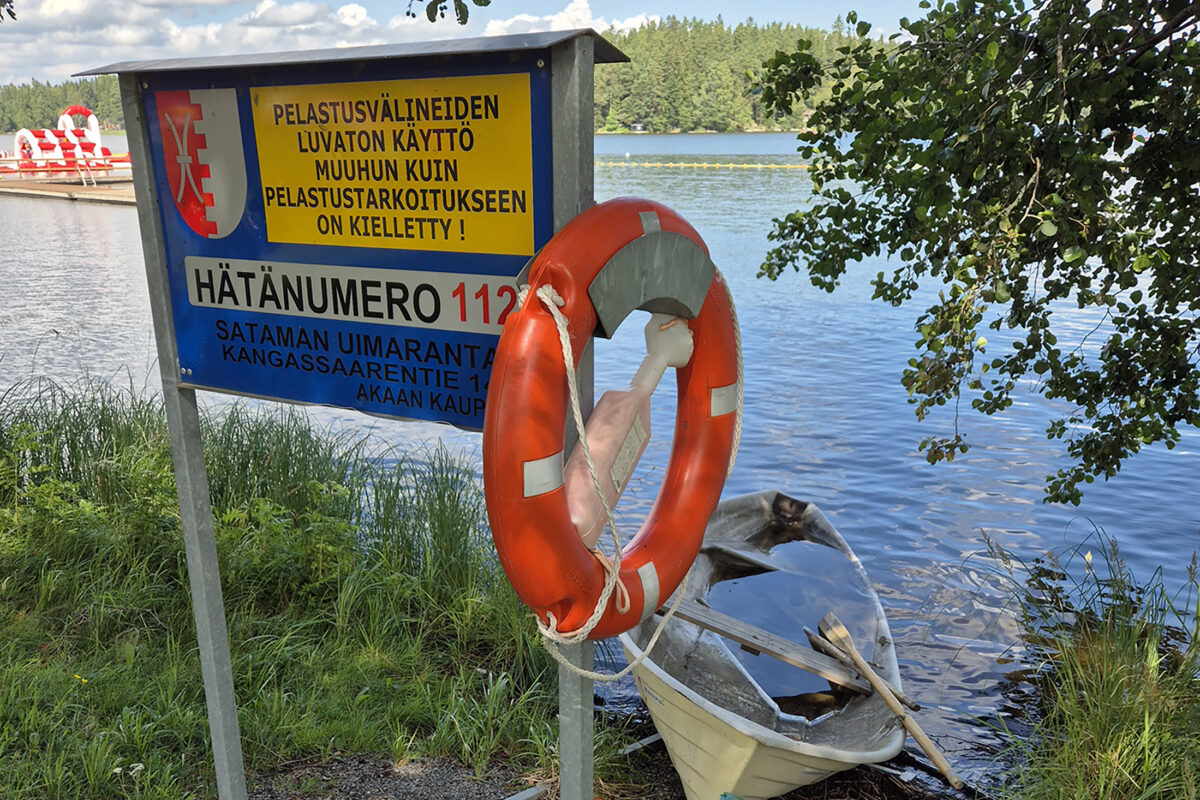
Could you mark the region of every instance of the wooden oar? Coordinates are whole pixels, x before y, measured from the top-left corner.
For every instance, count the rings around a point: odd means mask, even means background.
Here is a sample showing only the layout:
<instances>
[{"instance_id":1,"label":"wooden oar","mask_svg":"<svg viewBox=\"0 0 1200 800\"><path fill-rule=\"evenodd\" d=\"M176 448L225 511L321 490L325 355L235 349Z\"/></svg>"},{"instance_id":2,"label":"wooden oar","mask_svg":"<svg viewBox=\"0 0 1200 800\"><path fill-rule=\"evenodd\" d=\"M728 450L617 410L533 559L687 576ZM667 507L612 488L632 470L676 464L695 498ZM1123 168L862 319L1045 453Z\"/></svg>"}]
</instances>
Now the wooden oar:
<instances>
[{"instance_id":1,"label":"wooden oar","mask_svg":"<svg viewBox=\"0 0 1200 800\"><path fill-rule=\"evenodd\" d=\"M853 670L857 669L851 658L843 651L830 641L822 637L807 627L802 627L811 647L815 650L831 657ZM911 710L918 713L922 707L910 699L889 682L886 683L896 699Z\"/></svg>"},{"instance_id":2,"label":"wooden oar","mask_svg":"<svg viewBox=\"0 0 1200 800\"><path fill-rule=\"evenodd\" d=\"M840 648L852 659L857 669L869 682L942 773L953 788L962 790L964 782L956 775L943 755L903 707L893 694L887 682L877 675L856 648L848 630L831 611L819 622L820 633Z\"/></svg>"},{"instance_id":3,"label":"wooden oar","mask_svg":"<svg viewBox=\"0 0 1200 800\"><path fill-rule=\"evenodd\" d=\"M763 653L796 667L812 672L833 683L863 694L869 694L872 690L871 685L857 674L836 660L817 652L803 648L798 644L724 614L692 600L683 599L676 608L675 616L735 641L748 651L756 654Z\"/></svg>"}]
</instances>

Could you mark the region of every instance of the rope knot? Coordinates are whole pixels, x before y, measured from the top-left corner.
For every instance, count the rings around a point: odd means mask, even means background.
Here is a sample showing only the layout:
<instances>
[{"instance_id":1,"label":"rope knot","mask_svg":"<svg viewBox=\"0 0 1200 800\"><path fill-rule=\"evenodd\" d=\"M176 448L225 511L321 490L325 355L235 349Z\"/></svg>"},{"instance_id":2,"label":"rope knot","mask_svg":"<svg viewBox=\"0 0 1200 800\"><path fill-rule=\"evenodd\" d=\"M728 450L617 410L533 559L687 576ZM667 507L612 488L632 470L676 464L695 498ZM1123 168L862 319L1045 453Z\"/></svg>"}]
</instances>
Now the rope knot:
<instances>
[{"instance_id":1,"label":"rope knot","mask_svg":"<svg viewBox=\"0 0 1200 800\"><path fill-rule=\"evenodd\" d=\"M548 305L552 302L555 307L561 308L565 305L565 301L557 292L551 284L544 284L536 290L536 295Z\"/></svg>"}]
</instances>

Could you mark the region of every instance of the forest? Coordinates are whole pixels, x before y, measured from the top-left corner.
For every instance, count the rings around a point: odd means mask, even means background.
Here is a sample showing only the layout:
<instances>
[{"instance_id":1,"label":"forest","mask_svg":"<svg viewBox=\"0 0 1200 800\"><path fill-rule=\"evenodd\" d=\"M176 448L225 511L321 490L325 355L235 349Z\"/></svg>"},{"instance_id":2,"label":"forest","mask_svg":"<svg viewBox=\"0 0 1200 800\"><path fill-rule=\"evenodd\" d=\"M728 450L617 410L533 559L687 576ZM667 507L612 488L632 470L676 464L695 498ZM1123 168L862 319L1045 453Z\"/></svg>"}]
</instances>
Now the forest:
<instances>
[{"instance_id":1,"label":"forest","mask_svg":"<svg viewBox=\"0 0 1200 800\"><path fill-rule=\"evenodd\" d=\"M115 75L106 75L98 78L72 80L56 85L33 80L28 84L0 86L0 131L14 132L23 128L37 129L54 128L63 110L73 105L82 105L94 111L103 128L123 128L123 116L117 79ZM12 142L0 142L0 147L7 148Z\"/></svg>"},{"instance_id":2,"label":"forest","mask_svg":"<svg viewBox=\"0 0 1200 800\"><path fill-rule=\"evenodd\" d=\"M802 127L807 109L798 106L790 116L778 118L765 111L754 84L764 62L778 51L792 51L801 37L813 42L812 53L821 61L832 57L839 48L853 43L857 36L838 16L829 31L775 23L760 25L751 20L731 26L719 18L715 21L669 17L628 32L606 31L602 35L630 57L631 63L598 65L595 74L595 131L600 132L670 132L793 129ZM53 127L64 108L81 104L93 110L104 127L121 128L123 124L117 78L110 75L92 79L73 80L57 85L41 82L0 86L0 131Z\"/></svg>"},{"instance_id":3,"label":"forest","mask_svg":"<svg viewBox=\"0 0 1200 800\"><path fill-rule=\"evenodd\" d=\"M628 32L607 31L602 35L631 58L630 63L598 65L595 80L595 131L600 132L644 131L654 133L704 131L726 132L752 130L799 129L807 115L807 108L797 106L788 117L776 118L764 109L755 85L764 62L779 51L792 52L800 38L812 42L812 54L820 61L831 60L837 50L858 40L853 30L838 15L830 31L775 23L760 26L751 19L730 27L719 16L715 22L671 17Z\"/></svg>"}]
</instances>

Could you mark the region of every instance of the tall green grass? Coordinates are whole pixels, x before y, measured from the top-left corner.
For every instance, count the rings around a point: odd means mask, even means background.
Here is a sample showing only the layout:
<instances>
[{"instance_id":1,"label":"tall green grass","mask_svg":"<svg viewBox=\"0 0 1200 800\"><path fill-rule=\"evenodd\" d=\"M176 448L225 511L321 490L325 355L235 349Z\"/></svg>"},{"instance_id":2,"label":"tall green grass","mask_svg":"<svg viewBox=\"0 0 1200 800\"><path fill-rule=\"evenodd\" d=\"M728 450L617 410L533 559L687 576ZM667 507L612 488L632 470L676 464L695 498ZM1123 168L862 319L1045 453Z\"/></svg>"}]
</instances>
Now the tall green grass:
<instances>
[{"instance_id":1,"label":"tall green grass","mask_svg":"<svg viewBox=\"0 0 1200 800\"><path fill-rule=\"evenodd\" d=\"M1177 594L1166 591L1161 570L1140 584L1120 557L1116 541L1100 533L1068 558L1046 557L1028 565L1016 563L1008 553L992 548L1011 575L1025 575L1024 587L1017 591L1037 699L1032 736L1014 743L1017 764L1006 796L1019 800L1196 800L1200 783L1200 640L1200 589L1195 558L1188 569L1188 582Z\"/></svg>"},{"instance_id":2,"label":"tall green grass","mask_svg":"<svg viewBox=\"0 0 1200 800\"><path fill-rule=\"evenodd\" d=\"M373 452L364 440L320 432L290 406L259 412L236 406L204 420L206 454L245 754L251 770L335 752L389 753L398 759L429 754L452 755L483 773L500 758L526 770L552 773L554 671L494 557L477 480L471 468L443 449L403 454ZM167 432L160 402L95 383L66 389L46 382L22 385L0 397L0 798L180 798L214 796L205 711Z\"/></svg>"}]
</instances>

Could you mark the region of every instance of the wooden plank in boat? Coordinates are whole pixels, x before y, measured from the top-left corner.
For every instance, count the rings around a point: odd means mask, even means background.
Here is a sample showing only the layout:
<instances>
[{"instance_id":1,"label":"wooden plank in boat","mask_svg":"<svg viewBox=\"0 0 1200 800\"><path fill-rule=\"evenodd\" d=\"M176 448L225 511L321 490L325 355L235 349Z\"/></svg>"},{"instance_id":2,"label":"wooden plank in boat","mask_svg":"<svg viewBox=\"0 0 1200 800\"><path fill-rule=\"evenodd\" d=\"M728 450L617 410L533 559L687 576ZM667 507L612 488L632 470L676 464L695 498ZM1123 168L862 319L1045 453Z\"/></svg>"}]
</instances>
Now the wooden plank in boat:
<instances>
[{"instance_id":1,"label":"wooden plank in boat","mask_svg":"<svg viewBox=\"0 0 1200 800\"><path fill-rule=\"evenodd\" d=\"M675 616L730 639L752 652L761 652L796 667L813 673L833 683L864 694L871 694L873 690L868 682L834 659L767 631L717 611L690 599L685 599L678 606ZM665 613L665 608L658 613Z\"/></svg>"}]
</instances>

